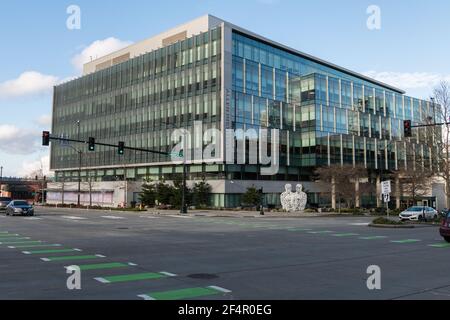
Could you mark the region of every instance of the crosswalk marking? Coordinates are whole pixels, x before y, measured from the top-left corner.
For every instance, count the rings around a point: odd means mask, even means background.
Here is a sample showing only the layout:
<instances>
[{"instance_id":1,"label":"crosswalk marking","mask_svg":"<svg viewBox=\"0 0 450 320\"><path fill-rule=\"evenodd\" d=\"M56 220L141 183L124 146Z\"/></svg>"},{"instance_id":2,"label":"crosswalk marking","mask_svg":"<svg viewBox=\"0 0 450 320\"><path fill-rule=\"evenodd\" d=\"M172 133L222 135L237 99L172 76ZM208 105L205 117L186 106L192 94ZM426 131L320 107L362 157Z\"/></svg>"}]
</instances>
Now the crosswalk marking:
<instances>
[{"instance_id":1,"label":"crosswalk marking","mask_svg":"<svg viewBox=\"0 0 450 320\"><path fill-rule=\"evenodd\" d=\"M387 236L365 236L363 237L359 237L359 239L368 240L383 239L387 238Z\"/></svg>"},{"instance_id":2,"label":"crosswalk marking","mask_svg":"<svg viewBox=\"0 0 450 320\"><path fill-rule=\"evenodd\" d=\"M227 289L221 287L215 286L210 286L206 287L196 287L165 291L155 292L144 294L137 295L145 300L172 300L189 299L221 294L230 293L231 291Z\"/></svg>"},{"instance_id":3,"label":"crosswalk marking","mask_svg":"<svg viewBox=\"0 0 450 320\"><path fill-rule=\"evenodd\" d=\"M180 218L193 218L191 216L177 215L168 215L169 217Z\"/></svg>"},{"instance_id":4,"label":"crosswalk marking","mask_svg":"<svg viewBox=\"0 0 450 320\"><path fill-rule=\"evenodd\" d=\"M60 216L63 218L73 220L84 220L88 218L76 216Z\"/></svg>"},{"instance_id":5,"label":"crosswalk marking","mask_svg":"<svg viewBox=\"0 0 450 320\"><path fill-rule=\"evenodd\" d=\"M125 219L124 217L116 216L101 216L102 218L111 219L117 220L120 219Z\"/></svg>"},{"instance_id":6,"label":"crosswalk marking","mask_svg":"<svg viewBox=\"0 0 450 320\"><path fill-rule=\"evenodd\" d=\"M438 248L448 248L450 247L450 243L436 243L438 244L433 244L427 246Z\"/></svg>"},{"instance_id":7,"label":"crosswalk marking","mask_svg":"<svg viewBox=\"0 0 450 320\"><path fill-rule=\"evenodd\" d=\"M399 243L401 244L406 243L410 243L419 242L422 240L416 239L405 239L403 240L392 240L389 242L394 243Z\"/></svg>"},{"instance_id":8,"label":"crosswalk marking","mask_svg":"<svg viewBox=\"0 0 450 320\"><path fill-rule=\"evenodd\" d=\"M146 273L128 274L103 277L99 277L93 278L96 280L102 283L109 283L126 282L130 281L151 280L158 279L166 277L168 277L168 275L164 273L160 272L159 273L153 272L148 272Z\"/></svg>"}]
</instances>

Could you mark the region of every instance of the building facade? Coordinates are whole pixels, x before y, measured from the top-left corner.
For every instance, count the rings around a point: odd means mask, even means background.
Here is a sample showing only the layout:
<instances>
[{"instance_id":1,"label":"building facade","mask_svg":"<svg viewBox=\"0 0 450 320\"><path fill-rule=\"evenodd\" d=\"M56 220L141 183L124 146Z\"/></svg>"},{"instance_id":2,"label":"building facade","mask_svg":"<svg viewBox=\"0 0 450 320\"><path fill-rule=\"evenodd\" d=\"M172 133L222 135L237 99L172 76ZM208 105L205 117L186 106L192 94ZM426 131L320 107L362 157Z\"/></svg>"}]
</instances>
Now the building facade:
<instances>
[{"instance_id":1,"label":"building facade","mask_svg":"<svg viewBox=\"0 0 450 320\"><path fill-rule=\"evenodd\" d=\"M407 96L401 90L272 41L212 16L208 15L86 64L83 76L54 88L52 135L84 139L95 137L96 141L115 144L123 140L127 146L170 152L177 143L171 139L172 132L179 127L191 131L200 124L202 132L212 128L220 131L219 141L225 147L225 129L280 129L279 169L275 175L262 175L258 164L250 163L247 136L235 135L235 144L242 144L247 155L245 164L228 164L223 148L208 159L187 161L189 183L205 178L213 187L211 205L218 207L240 206L240 195L250 186L263 187L267 203L277 205L285 183L302 182L308 191L309 203L328 202L320 197L322 190L313 181L314 170L319 166L344 165L361 165L374 172L401 170L412 164L438 171L436 135L433 128L414 128L412 139L403 137L403 120L412 120L413 124L425 123L436 118L435 104ZM171 181L182 175L182 167L166 155L129 151L120 156L114 148L97 146L95 152L88 152L86 147L53 143L51 149L51 169L55 171L58 185L49 186L49 198L58 203L62 197L61 184L78 181L79 167L77 148L82 148L81 180L97 193L99 205L117 205L117 195L103 198L99 194L123 192L127 202L137 199L140 184L146 179ZM188 149L194 153L205 148L208 143L195 138L188 142ZM135 185L131 194L118 187L118 180ZM377 202L375 193L366 203ZM69 194L77 191L72 187L63 191Z\"/></svg>"}]
</instances>

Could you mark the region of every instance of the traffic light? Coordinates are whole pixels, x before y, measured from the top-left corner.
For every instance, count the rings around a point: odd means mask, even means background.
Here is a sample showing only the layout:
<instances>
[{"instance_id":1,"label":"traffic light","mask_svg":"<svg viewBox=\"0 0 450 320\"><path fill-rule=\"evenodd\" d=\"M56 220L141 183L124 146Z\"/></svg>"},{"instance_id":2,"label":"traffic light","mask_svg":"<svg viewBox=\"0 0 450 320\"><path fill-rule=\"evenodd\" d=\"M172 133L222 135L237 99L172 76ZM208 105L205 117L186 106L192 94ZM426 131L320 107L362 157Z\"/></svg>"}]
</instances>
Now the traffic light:
<instances>
[{"instance_id":1,"label":"traffic light","mask_svg":"<svg viewBox=\"0 0 450 320\"><path fill-rule=\"evenodd\" d=\"M410 137L412 136L411 127L411 120L404 120L404 136L406 137Z\"/></svg>"},{"instance_id":2,"label":"traffic light","mask_svg":"<svg viewBox=\"0 0 450 320\"><path fill-rule=\"evenodd\" d=\"M42 145L45 146L49 146L50 139L50 135L49 131L43 131L42 136Z\"/></svg>"},{"instance_id":3,"label":"traffic light","mask_svg":"<svg viewBox=\"0 0 450 320\"><path fill-rule=\"evenodd\" d=\"M119 155L123 155L124 154L124 150L125 144L123 141L119 141L118 149L118 153Z\"/></svg>"},{"instance_id":4,"label":"traffic light","mask_svg":"<svg viewBox=\"0 0 450 320\"><path fill-rule=\"evenodd\" d=\"M89 137L88 144L88 150L91 151L95 151L95 138L91 137Z\"/></svg>"}]
</instances>

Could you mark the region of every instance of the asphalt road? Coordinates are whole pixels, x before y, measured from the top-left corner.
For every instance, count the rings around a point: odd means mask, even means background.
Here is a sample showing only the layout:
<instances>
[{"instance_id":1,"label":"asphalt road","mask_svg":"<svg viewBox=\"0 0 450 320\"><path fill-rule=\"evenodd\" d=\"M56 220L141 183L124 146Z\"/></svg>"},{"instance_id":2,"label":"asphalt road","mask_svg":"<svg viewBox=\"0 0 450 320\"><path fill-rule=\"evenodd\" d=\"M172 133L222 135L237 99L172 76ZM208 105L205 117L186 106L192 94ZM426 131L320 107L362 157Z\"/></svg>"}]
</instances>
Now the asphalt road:
<instances>
[{"instance_id":1,"label":"asphalt road","mask_svg":"<svg viewBox=\"0 0 450 320\"><path fill-rule=\"evenodd\" d=\"M265 217L241 218L158 216L142 213L134 213L38 208L35 217L6 217L0 212L0 299L259 299L450 299L450 246L441 239L435 226L410 229L383 229L367 227L370 218L269 218ZM81 290L68 290L66 284L69 275L64 267L77 264L81 269ZM372 264L381 268L381 290L367 289L367 268Z\"/></svg>"}]
</instances>

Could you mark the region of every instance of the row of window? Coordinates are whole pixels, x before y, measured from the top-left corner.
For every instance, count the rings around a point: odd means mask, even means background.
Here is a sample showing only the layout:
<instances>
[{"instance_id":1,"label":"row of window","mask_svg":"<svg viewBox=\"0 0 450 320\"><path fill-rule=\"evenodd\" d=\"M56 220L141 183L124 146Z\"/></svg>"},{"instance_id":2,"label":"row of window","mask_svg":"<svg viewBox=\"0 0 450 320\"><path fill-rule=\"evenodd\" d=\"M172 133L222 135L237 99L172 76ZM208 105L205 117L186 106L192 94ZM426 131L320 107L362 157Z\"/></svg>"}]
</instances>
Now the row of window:
<instances>
[{"instance_id":1,"label":"row of window","mask_svg":"<svg viewBox=\"0 0 450 320\"><path fill-rule=\"evenodd\" d=\"M302 77L294 76L286 71L248 61L239 57L233 57L232 78L233 90L265 98L286 102L301 104L305 102L316 100L324 104L362 112L393 117L400 119L407 119L417 122L424 122L430 117L433 121L437 113L436 106L428 102L377 88L316 73L309 76Z\"/></svg>"},{"instance_id":2,"label":"row of window","mask_svg":"<svg viewBox=\"0 0 450 320\"><path fill-rule=\"evenodd\" d=\"M215 61L220 55L220 50L221 46L220 39L221 36L220 27L207 32L150 52L116 65L79 78L56 87L55 94L55 100L57 104L66 103L83 96L95 95L112 90L126 87L141 82L154 79L159 76L172 74L204 64L208 61Z\"/></svg>"}]
</instances>

